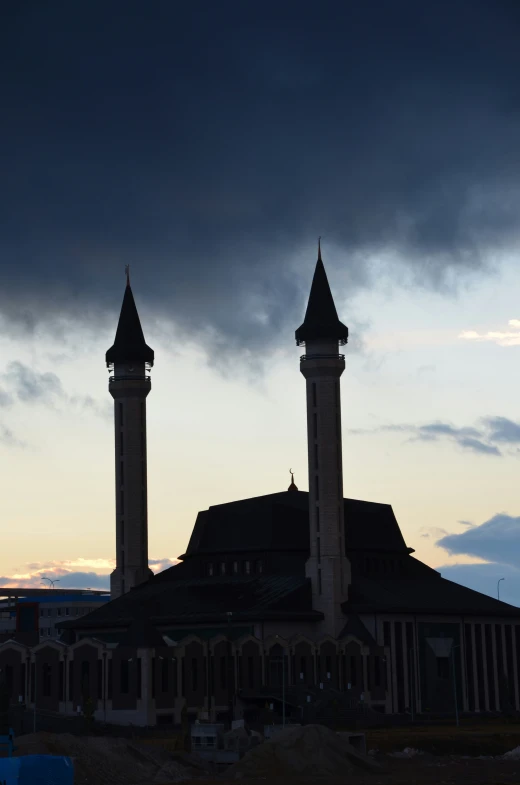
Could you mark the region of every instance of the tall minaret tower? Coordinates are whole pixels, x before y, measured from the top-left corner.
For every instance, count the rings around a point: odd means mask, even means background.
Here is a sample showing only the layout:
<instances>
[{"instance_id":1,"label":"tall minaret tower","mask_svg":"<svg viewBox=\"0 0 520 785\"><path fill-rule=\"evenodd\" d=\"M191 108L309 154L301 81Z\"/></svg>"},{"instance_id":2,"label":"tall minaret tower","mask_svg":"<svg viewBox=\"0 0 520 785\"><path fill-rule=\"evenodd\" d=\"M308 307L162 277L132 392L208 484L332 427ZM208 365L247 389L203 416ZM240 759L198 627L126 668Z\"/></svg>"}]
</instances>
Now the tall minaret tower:
<instances>
[{"instance_id":1,"label":"tall minaret tower","mask_svg":"<svg viewBox=\"0 0 520 785\"><path fill-rule=\"evenodd\" d=\"M295 333L297 345L306 347L306 354L301 356L300 369L306 380L309 482L310 556L306 564L306 574L312 580L313 608L323 612L325 616L321 632L336 637L346 622L340 607L347 597L350 580L350 563L345 555L342 459L340 378L345 368L344 355L338 354L338 348L348 342L348 328L339 320L322 260L320 247L304 322Z\"/></svg>"},{"instance_id":2,"label":"tall minaret tower","mask_svg":"<svg viewBox=\"0 0 520 785\"><path fill-rule=\"evenodd\" d=\"M111 576L111 598L114 599L147 580L153 574L148 566L147 493L146 412L146 398L151 389L150 370L154 362L154 352L145 342L129 279L129 267L126 268L127 282L114 343L106 354L106 363L110 373L109 391L114 399L115 442L116 518L116 567Z\"/></svg>"}]
</instances>

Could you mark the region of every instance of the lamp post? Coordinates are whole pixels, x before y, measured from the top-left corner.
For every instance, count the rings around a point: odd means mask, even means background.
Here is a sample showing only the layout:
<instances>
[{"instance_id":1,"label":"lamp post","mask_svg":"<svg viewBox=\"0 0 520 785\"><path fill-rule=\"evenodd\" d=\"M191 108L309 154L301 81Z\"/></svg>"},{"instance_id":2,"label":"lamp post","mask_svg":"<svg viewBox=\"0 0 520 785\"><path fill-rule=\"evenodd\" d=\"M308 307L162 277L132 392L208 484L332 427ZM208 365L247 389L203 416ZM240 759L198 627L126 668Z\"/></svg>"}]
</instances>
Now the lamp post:
<instances>
[{"instance_id":1,"label":"lamp post","mask_svg":"<svg viewBox=\"0 0 520 785\"><path fill-rule=\"evenodd\" d=\"M497 593L498 599L500 602L500 583L506 579L502 577L502 578L499 579L497 583Z\"/></svg>"},{"instance_id":2,"label":"lamp post","mask_svg":"<svg viewBox=\"0 0 520 785\"><path fill-rule=\"evenodd\" d=\"M50 585L50 587L54 589L54 585L56 582L60 582L60 579L51 579L45 576L42 576L41 581L41 582L45 581L49 581Z\"/></svg>"}]
</instances>

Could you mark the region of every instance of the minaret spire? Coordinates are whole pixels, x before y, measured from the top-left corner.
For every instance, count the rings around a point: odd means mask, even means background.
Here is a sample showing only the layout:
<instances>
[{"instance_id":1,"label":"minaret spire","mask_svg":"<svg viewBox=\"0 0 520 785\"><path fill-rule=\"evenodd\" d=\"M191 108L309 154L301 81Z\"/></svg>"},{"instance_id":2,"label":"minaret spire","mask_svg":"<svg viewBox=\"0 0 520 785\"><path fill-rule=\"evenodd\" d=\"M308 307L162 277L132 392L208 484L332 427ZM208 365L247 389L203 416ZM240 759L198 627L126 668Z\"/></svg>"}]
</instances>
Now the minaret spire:
<instances>
[{"instance_id":1,"label":"minaret spire","mask_svg":"<svg viewBox=\"0 0 520 785\"><path fill-rule=\"evenodd\" d=\"M297 329L295 334L297 345L302 345L313 340L330 340L343 345L348 341L348 328L339 320L322 259L321 252L321 238L319 238L318 257L313 278L307 307L304 320L301 326Z\"/></svg>"},{"instance_id":2,"label":"minaret spire","mask_svg":"<svg viewBox=\"0 0 520 785\"><path fill-rule=\"evenodd\" d=\"M154 357L154 352L146 343L129 280L129 271L127 268L127 280L119 319L113 346L106 352L106 362L108 367L118 364L141 362L153 367Z\"/></svg>"},{"instance_id":3,"label":"minaret spire","mask_svg":"<svg viewBox=\"0 0 520 785\"><path fill-rule=\"evenodd\" d=\"M154 351L146 344L130 283L128 264L125 269L126 285L114 343L106 354L106 363L110 372L109 391L114 399L115 444L116 524L116 567L111 576L111 597L115 598L149 579L152 574L148 566L146 415L146 399L151 389L149 372L154 363Z\"/></svg>"},{"instance_id":4,"label":"minaret spire","mask_svg":"<svg viewBox=\"0 0 520 785\"><path fill-rule=\"evenodd\" d=\"M306 354L301 357L300 370L306 380L309 484L310 555L306 565L306 574L311 580L314 609L322 612L324 616L321 632L336 637L346 623L341 604L347 599L351 572L345 549L342 459L340 379L345 367L344 355L338 354L338 347L347 343L349 329L339 320L321 256L321 244L319 240L317 261L304 322L296 332L297 345L306 347Z\"/></svg>"}]
</instances>

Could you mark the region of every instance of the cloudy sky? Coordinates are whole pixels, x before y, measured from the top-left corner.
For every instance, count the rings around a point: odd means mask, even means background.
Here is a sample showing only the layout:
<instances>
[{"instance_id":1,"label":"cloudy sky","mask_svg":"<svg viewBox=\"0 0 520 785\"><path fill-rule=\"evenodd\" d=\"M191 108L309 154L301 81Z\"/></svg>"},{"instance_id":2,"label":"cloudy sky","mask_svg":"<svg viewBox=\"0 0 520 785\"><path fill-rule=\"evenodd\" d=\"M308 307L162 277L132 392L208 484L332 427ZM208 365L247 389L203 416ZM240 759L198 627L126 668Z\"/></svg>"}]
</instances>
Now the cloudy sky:
<instances>
[{"instance_id":1,"label":"cloudy sky","mask_svg":"<svg viewBox=\"0 0 520 785\"><path fill-rule=\"evenodd\" d=\"M106 1L27 0L3 6L0 28L1 159L0 264L0 461L3 490L0 583L39 584L42 575L61 575L62 586L106 586L114 551L113 434L104 355L113 340L128 262L146 339L157 353L148 411L150 555L157 570L184 551L197 511L208 505L285 489L293 468L299 488L307 489L304 384L293 333L302 320L315 261L318 235L340 315L351 331L343 389L345 492L351 497L392 503L408 543L422 559L449 577L493 595L502 576L501 598L520 604L520 571L512 555L520 547L520 276L519 257L520 153L520 7L517 0L363 0L294 0Z\"/></svg>"}]
</instances>

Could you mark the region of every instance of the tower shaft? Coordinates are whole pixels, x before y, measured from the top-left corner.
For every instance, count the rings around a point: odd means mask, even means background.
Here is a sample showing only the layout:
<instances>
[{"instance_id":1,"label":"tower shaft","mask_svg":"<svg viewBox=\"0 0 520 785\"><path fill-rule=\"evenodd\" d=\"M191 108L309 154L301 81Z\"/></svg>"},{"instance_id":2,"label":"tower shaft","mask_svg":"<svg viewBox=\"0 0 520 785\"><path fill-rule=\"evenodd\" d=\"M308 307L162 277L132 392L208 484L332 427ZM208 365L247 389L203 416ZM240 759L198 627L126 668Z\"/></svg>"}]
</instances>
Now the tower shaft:
<instances>
[{"instance_id":1,"label":"tower shaft","mask_svg":"<svg viewBox=\"0 0 520 785\"><path fill-rule=\"evenodd\" d=\"M116 523L116 567L111 576L111 596L117 597L148 579L151 574L148 565L147 469L146 440L146 398L151 388L150 378L145 376L143 367L141 377L134 380L128 376L122 378L117 376L112 377L108 388L114 399L115 443Z\"/></svg>"},{"instance_id":2,"label":"tower shaft","mask_svg":"<svg viewBox=\"0 0 520 785\"><path fill-rule=\"evenodd\" d=\"M310 555L306 565L306 575L311 578L313 595L313 608L324 613L323 632L336 638L345 622L340 605L347 599L350 580L350 563L345 554L344 531L340 377L345 367L344 358L338 354L338 344L330 346L326 352L314 353L311 341L307 345L308 354L301 361L301 371L306 380L309 486Z\"/></svg>"}]
</instances>

